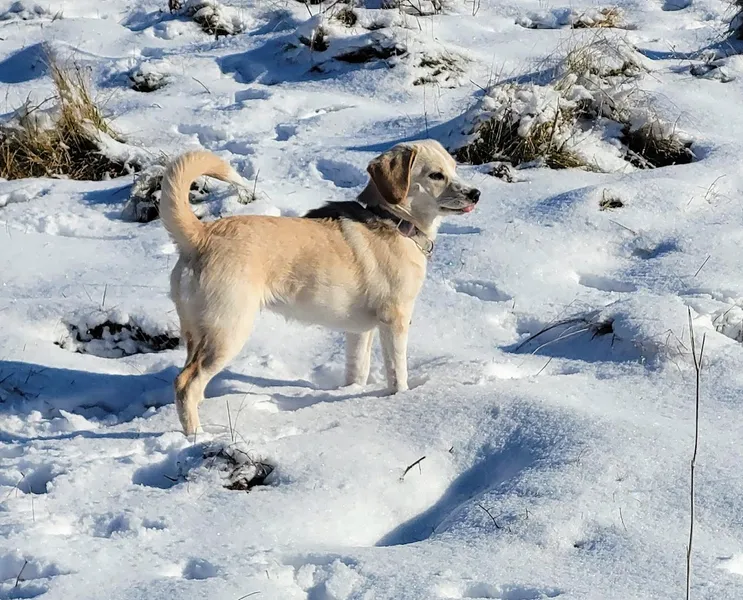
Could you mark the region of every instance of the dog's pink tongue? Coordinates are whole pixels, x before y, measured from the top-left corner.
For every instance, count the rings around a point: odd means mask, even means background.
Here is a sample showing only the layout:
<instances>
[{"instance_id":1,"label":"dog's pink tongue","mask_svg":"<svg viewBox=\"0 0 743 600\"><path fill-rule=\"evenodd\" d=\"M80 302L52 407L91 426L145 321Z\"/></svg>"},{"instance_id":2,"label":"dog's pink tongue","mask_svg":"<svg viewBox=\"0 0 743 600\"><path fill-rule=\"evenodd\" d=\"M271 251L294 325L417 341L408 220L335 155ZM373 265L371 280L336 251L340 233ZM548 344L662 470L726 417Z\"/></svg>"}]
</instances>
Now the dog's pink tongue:
<instances>
[{"instance_id":1,"label":"dog's pink tongue","mask_svg":"<svg viewBox=\"0 0 743 600\"><path fill-rule=\"evenodd\" d=\"M467 213L473 211L475 207L474 203L473 205L469 205L463 208L462 211L463 212Z\"/></svg>"}]
</instances>

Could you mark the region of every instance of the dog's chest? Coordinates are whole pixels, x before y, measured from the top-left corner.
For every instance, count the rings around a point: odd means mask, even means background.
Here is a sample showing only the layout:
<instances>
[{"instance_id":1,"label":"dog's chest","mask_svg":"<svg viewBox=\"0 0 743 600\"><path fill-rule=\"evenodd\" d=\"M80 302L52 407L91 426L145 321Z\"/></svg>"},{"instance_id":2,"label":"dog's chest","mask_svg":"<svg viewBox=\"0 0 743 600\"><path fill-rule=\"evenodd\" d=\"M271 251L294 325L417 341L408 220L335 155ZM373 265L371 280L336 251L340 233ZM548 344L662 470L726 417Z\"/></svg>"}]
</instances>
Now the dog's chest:
<instances>
[{"instance_id":1,"label":"dog's chest","mask_svg":"<svg viewBox=\"0 0 743 600\"><path fill-rule=\"evenodd\" d=\"M350 302L345 298L302 299L301 297L291 303L278 302L266 307L271 311L281 315L288 319L323 326L333 330L359 332L367 331L377 325L376 311L363 302Z\"/></svg>"}]
</instances>

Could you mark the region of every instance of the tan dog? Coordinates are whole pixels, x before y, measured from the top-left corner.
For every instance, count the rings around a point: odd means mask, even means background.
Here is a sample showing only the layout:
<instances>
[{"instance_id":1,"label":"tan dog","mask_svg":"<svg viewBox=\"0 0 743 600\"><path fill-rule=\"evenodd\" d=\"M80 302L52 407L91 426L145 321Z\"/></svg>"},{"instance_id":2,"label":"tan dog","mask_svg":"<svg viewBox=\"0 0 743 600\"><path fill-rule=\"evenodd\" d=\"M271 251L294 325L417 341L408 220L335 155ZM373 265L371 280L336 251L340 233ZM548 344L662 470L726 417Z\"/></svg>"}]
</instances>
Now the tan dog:
<instances>
[{"instance_id":1,"label":"tan dog","mask_svg":"<svg viewBox=\"0 0 743 600\"><path fill-rule=\"evenodd\" d=\"M186 436L201 429L197 409L207 383L237 355L249 336L256 315L263 307L290 318L346 332L346 384L367 384L374 330L379 329L388 383L391 393L408 390L407 339L414 303L424 280L428 260L442 215L472 211L481 192L464 184L456 175L456 163L438 142L428 140L396 146L373 160L368 167L370 181L356 202L337 202L309 212L304 218L237 216L202 224L192 212L187 198L191 182L202 174L244 186L242 178L220 158L206 151L189 152L172 161L163 178L160 215L181 254L171 276L171 295L178 313L187 348L186 365L175 381L176 407Z\"/></svg>"}]
</instances>

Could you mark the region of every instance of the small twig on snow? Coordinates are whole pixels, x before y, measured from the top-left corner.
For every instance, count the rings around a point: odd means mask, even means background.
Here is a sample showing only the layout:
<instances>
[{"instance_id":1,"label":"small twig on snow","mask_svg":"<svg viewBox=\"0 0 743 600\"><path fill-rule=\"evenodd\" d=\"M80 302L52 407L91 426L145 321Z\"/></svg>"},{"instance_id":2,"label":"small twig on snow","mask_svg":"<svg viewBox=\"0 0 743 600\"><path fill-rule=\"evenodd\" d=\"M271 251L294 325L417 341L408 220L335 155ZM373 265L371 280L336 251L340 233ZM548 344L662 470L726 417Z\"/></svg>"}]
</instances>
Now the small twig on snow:
<instances>
[{"instance_id":1,"label":"small twig on snow","mask_svg":"<svg viewBox=\"0 0 743 600\"><path fill-rule=\"evenodd\" d=\"M21 568L17 576L15 581L14 588L17 588L22 580L22 575L25 569L28 564L28 560L24 560L24 563Z\"/></svg>"},{"instance_id":2,"label":"small twig on snow","mask_svg":"<svg viewBox=\"0 0 743 600\"><path fill-rule=\"evenodd\" d=\"M498 530L502 529L502 528L497 522L495 518L489 510L481 504L477 502L477 506L483 510L491 519L494 525Z\"/></svg>"},{"instance_id":3,"label":"small twig on snow","mask_svg":"<svg viewBox=\"0 0 743 600\"><path fill-rule=\"evenodd\" d=\"M201 81L195 77L192 76L192 79L201 85L208 94L211 95L211 92L207 86Z\"/></svg>"},{"instance_id":4,"label":"small twig on snow","mask_svg":"<svg viewBox=\"0 0 743 600\"><path fill-rule=\"evenodd\" d=\"M535 377L539 375L543 372L553 359L555 357L550 357L548 360L540 369L535 375Z\"/></svg>"},{"instance_id":5,"label":"small twig on snow","mask_svg":"<svg viewBox=\"0 0 743 600\"><path fill-rule=\"evenodd\" d=\"M711 255L708 255L702 264L695 273L693 277L696 277L701 271L707 263L711 257Z\"/></svg>"},{"instance_id":6,"label":"small twig on snow","mask_svg":"<svg viewBox=\"0 0 743 600\"><path fill-rule=\"evenodd\" d=\"M691 310L689 307L688 312L691 350L695 372L695 424L694 447L690 467L690 515L689 540L687 548L686 565L686 600L690 600L691 596L690 592L691 582L691 558L693 542L695 511L695 468L698 449L699 435L699 422L700 388L703 356L706 338L706 333L703 337L699 353L697 355L696 346L696 340L693 325Z\"/></svg>"},{"instance_id":7,"label":"small twig on snow","mask_svg":"<svg viewBox=\"0 0 743 600\"><path fill-rule=\"evenodd\" d=\"M419 466L419 471L422 472L419 465L426 457L427 456L423 456L413 463L406 468L404 472L400 478L400 482L404 480L404 478L411 469L417 465Z\"/></svg>"}]
</instances>

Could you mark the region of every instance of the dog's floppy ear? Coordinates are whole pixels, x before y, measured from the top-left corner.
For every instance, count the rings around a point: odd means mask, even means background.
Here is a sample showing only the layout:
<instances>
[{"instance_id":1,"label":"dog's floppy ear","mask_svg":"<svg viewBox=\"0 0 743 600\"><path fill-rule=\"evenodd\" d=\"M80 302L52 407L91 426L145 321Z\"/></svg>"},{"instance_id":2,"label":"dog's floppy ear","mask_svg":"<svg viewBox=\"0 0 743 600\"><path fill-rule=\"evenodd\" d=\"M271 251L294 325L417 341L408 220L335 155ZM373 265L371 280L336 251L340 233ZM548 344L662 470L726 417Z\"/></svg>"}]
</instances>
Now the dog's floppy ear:
<instances>
[{"instance_id":1,"label":"dog's floppy ear","mask_svg":"<svg viewBox=\"0 0 743 600\"><path fill-rule=\"evenodd\" d=\"M399 204L405 201L409 191L412 166L417 152L415 148L401 145L393 148L372 160L368 165L367 170L373 182L384 199L390 204Z\"/></svg>"}]
</instances>

